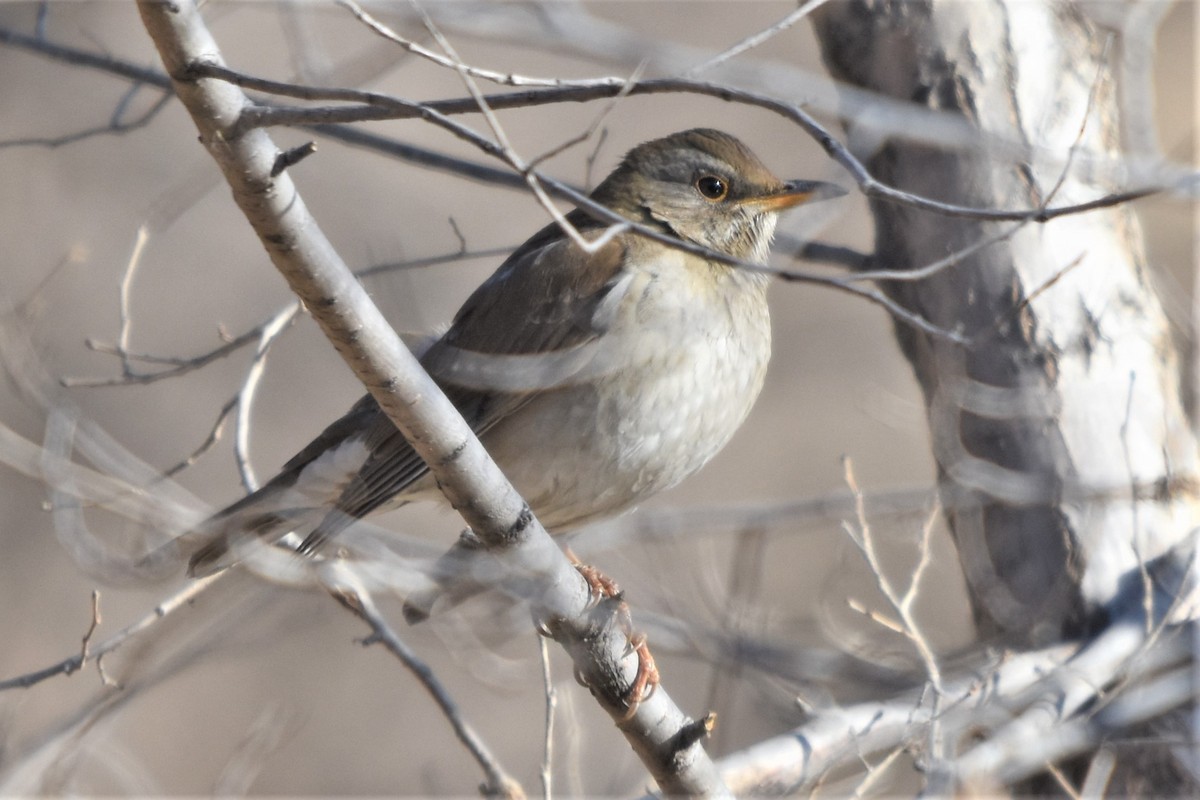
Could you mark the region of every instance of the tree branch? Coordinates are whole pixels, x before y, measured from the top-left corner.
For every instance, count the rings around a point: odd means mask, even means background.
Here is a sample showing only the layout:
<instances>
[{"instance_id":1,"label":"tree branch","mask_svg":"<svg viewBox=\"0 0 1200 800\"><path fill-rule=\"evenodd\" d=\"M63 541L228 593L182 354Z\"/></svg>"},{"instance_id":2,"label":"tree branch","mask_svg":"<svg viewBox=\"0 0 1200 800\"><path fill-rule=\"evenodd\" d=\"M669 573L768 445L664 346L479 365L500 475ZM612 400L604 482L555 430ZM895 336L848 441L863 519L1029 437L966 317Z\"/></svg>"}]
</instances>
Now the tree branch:
<instances>
[{"instance_id":1,"label":"tree branch","mask_svg":"<svg viewBox=\"0 0 1200 800\"><path fill-rule=\"evenodd\" d=\"M579 669L589 677L607 673L612 686L628 689L635 669L624 633L609 623L598 629L588 615L588 595L584 582L483 449L469 427L392 330L319 229L287 174L271 175L278 150L263 130L232 131L249 101L238 88L226 82L197 79L196 65L203 62L220 67L220 52L192 2L163 3L141 0L138 9L180 97L200 132L200 139L223 171L237 201L276 265L348 364L426 462L453 506L523 584L537 614L562 634ZM600 699L665 792L711 796L729 795L698 740L677 748L680 734L693 723L659 690L624 721L623 696L603 695Z\"/></svg>"}]
</instances>

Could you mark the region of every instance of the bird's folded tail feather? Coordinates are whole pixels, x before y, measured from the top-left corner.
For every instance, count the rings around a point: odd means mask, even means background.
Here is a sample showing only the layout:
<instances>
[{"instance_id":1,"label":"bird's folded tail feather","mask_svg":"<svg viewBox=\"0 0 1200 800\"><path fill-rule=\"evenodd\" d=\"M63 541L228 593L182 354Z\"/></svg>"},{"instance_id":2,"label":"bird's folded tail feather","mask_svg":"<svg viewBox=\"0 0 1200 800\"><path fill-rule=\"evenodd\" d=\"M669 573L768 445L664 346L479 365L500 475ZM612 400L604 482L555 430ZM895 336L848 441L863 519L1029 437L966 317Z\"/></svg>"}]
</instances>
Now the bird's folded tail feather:
<instances>
[{"instance_id":1,"label":"bird's folded tail feather","mask_svg":"<svg viewBox=\"0 0 1200 800\"><path fill-rule=\"evenodd\" d=\"M180 552L188 555L188 576L197 578L213 574L242 559L248 546L261 545L274 545L290 532L304 533L318 526L327 513L327 509L316 507L285 507L279 502L283 493L268 486L227 510L214 516L192 531L174 540Z\"/></svg>"},{"instance_id":2,"label":"bird's folded tail feather","mask_svg":"<svg viewBox=\"0 0 1200 800\"><path fill-rule=\"evenodd\" d=\"M304 541L297 551L308 554L316 550L320 544L352 523L355 518L338 510L338 499L362 468L371 450L359 435L346 434L344 420L369 412L371 405L359 403L366 411L353 411L287 464L277 476L257 491L241 499L168 545L171 557L188 556L188 574L193 577L211 575L241 560L250 546L275 544L292 532Z\"/></svg>"}]
</instances>

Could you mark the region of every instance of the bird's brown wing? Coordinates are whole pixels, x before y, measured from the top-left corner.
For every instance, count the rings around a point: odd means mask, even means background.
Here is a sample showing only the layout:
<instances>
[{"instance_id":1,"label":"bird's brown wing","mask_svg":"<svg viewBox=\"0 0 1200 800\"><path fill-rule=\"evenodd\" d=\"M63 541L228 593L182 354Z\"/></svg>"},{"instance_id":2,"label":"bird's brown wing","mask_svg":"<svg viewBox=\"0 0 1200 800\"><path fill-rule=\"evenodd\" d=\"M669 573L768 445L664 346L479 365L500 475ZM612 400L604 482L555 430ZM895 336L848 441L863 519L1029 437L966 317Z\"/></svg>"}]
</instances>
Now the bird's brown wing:
<instances>
[{"instance_id":1,"label":"bird's brown wing","mask_svg":"<svg viewBox=\"0 0 1200 800\"><path fill-rule=\"evenodd\" d=\"M596 252L588 255L551 225L512 254L491 277L474 292L459 311L449 331L422 356L422 362L478 436L521 407L531 396L569 378L563 374L551 380L538 368L539 362L558 364L563 356L604 335L604 321L597 318L597 310L619 282L625 246L619 236ZM352 521L378 509L425 474L428 468L368 395L344 418L336 422L285 467L293 471L352 436L362 436L370 454L358 473L346 484L332 511L305 540L304 548L311 549ZM516 360L537 375L526 382L513 372L512 356L530 357ZM364 430L362 413L372 416ZM579 367L568 362L563 369Z\"/></svg>"},{"instance_id":2,"label":"bird's brown wing","mask_svg":"<svg viewBox=\"0 0 1200 800\"><path fill-rule=\"evenodd\" d=\"M421 360L478 436L515 411L539 391L536 387L514 388L510 375L498 375L504 387L489 386L476 369L461 369L464 361L490 368L486 356L503 357L516 356L553 358L597 339L604 334L604 319L597 319L597 310L619 282L625 246L619 236L593 254L584 253L551 224L515 251L463 305L447 333L425 353ZM235 543L253 536L271 542L289 532L312 528L301 548L310 551L351 523L388 503L428 472L426 465L368 394L286 463L279 473L261 489L225 509L192 534L180 538L180 545L192 552L189 569L192 575L206 575L228 565ZM575 211L567 218L593 236L600 226ZM353 462L347 472L343 461Z\"/></svg>"}]
</instances>

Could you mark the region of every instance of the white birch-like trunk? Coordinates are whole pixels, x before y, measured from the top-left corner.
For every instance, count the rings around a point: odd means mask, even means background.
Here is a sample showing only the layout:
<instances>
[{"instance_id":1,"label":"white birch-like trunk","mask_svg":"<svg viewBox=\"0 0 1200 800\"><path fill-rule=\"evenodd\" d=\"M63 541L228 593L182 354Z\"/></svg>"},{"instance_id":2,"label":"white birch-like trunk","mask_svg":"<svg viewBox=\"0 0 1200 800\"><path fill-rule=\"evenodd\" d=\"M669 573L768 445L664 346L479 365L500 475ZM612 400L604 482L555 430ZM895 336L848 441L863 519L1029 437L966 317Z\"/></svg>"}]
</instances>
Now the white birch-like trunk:
<instances>
[{"instance_id":1,"label":"white birch-like trunk","mask_svg":"<svg viewBox=\"0 0 1200 800\"><path fill-rule=\"evenodd\" d=\"M1140 567L1183 540L1196 524L1196 443L1181 402L1178 358L1148 271L1140 227L1130 207L1118 206L1026 225L1011 236L925 281L888 283L883 287L894 299L944 328L960 330L974 342L966 348L898 324L896 334L924 392L943 497L982 632L1018 642L1042 643L1101 623L1120 595L1141 604ZM876 178L903 190L962 205L1011 210L1079 204L1128 187L1119 165L1121 123L1113 67L1119 41L1106 48L1107 33L1089 23L1078 6L1059 2L970 2L925 0L898 4L847 2L824 5L815 21L824 56L835 77L893 98L961 115L979 132L976 142L955 148L874 135L867 120L848 119L851 142L871 142L863 157ZM874 199L877 267L903 270L921 267L1012 224L940 215Z\"/></svg>"},{"instance_id":2,"label":"white birch-like trunk","mask_svg":"<svg viewBox=\"0 0 1200 800\"><path fill-rule=\"evenodd\" d=\"M1094 632L1117 616L1165 614L1180 583L1150 585L1194 567L1186 554L1196 522L1196 441L1181 400L1180 364L1162 308L1152 286L1140 227L1130 207L1118 206L1026 225L1011 236L929 279L882 286L894 299L938 325L965 333L974 344L965 348L898 324L897 337L923 388L941 491L981 634L1021 646ZM1122 44L1090 23L1078 5L1063 2L922 0L903 3L835 2L822 7L816 23L824 57L836 78L893 98L960 115L979 132L976 141L961 147L936 146L872 132L865 120L848 119L850 136L875 177L902 190L963 205L1013 210L1082 203L1131 187L1120 164L1122 123L1114 69ZM944 216L873 199L877 267L910 270L938 260L1010 224ZM1109 790L1121 794L1182 794L1196 787L1189 770L1187 710L1123 732ZM1089 757L1063 766L1068 781L1084 783ZM1062 791L1048 778L1019 786L1020 792ZM1034 754L1042 742L1025 743Z\"/></svg>"}]
</instances>

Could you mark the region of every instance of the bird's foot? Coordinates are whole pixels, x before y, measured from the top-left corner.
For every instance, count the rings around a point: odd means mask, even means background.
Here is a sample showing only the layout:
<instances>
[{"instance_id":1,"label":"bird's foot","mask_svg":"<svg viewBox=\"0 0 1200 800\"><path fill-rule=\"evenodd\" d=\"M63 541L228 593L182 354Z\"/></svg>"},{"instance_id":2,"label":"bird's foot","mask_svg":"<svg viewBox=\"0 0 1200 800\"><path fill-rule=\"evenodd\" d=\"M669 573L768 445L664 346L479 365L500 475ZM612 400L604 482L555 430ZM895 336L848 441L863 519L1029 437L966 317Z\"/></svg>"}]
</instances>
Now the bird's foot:
<instances>
[{"instance_id":1,"label":"bird's foot","mask_svg":"<svg viewBox=\"0 0 1200 800\"><path fill-rule=\"evenodd\" d=\"M660 682L660 676L655 660L648 647L646 634L639 632L629 637L630 647L635 651L638 657L638 670L625 700L627 708L623 721L633 717L641 703L649 699L657 688Z\"/></svg>"},{"instance_id":2,"label":"bird's foot","mask_svg":"<svg viewBox=\"0 0 1200 800\"><path fill-rule=\"evenodd\" d=\"M632 718L641 704L652 696L660 681L660 676L655 660L650 651L645 633L634 630L630 608L624 599L624 595L615 581L594 567L581 562L568 548L565 553L589 586L591 597L591 606L595 607L605 600L614 601L617 619L628 640L628 652L636 653L638 660L638 669L624 700L627 709L622 721Z\"/></svg>"}]
</instances>

